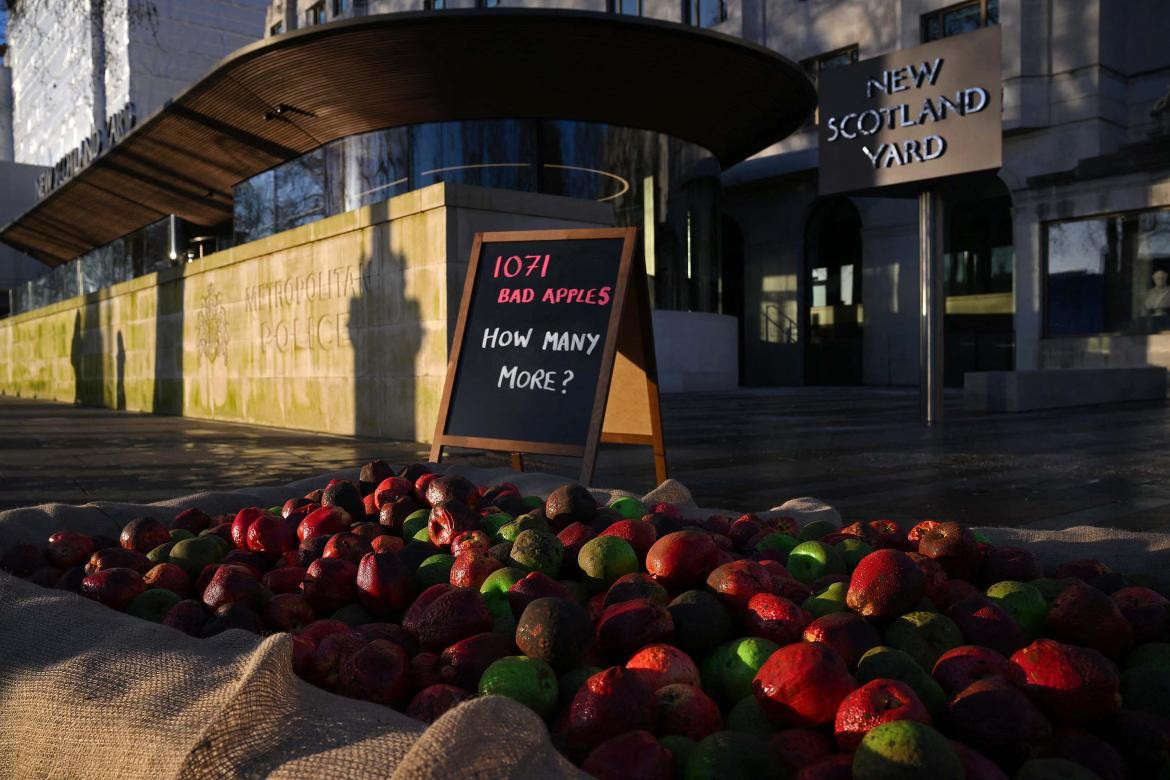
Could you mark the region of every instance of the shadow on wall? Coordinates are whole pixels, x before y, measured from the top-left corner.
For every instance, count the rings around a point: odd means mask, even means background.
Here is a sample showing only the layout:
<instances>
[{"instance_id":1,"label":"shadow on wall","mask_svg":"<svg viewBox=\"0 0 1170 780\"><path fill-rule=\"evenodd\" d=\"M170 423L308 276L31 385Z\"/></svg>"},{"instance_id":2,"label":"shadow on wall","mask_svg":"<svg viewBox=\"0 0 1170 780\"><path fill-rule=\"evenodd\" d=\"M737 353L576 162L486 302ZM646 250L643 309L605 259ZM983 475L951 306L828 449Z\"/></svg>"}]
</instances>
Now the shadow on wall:
<instances>
[{"instance_id":1,"label":"shadow on wall","mask_svg":"<svg viewBox=\"0 0 1170 780\"><path fill-rule=\"evenodd\" d=\"M353 352L354 435L413 441L431 433L431 429L420 430L428 421L418 419L419 384L427 385L426 376L434 374L434 366L419 365L423 331L423 310L419 300L406 298L407 273L432 281L437 289L413 286L426 294L436 309L430 315L438 320L444 313L438 310L442 291L436 287L445 283L443 264L446 258L416 252L416 257L426 257L429 269L407 268L405 255L392 249L392 229L388 201L371 207L373 225L361 251L355 283L359 292L349 300L347 329ZM419 227L417 234L421 238L426 232ZM445 369L445 364L439 371L439 383Z\"/></svg>"},{"instance_id":2,"label":"shadow on wall","mask_svg":"<svg viewBox=\"0 0 1170 780\"><path fill-rule=\"evenodd\" d=\"M173 272L161 271L158 277L175 276L171 279L159 278L156 291L155 334L155 371L152 412L158 414L183 415L184 383L183 339L185 279L182 268ZM121 354L121 343L119 339L119 353Z\"/></svg>"},{"instance_id":3,"label":"shadow on wall","mask_svg":"<svg viewBox=\"0 0 1170 780\"><path fill-rule=\"evenodd\" d=\"M122 331L118 330L116 337L115 376L116 380L115 391L115 408L119 410L126 410L125 379L125 371L126 355Z\"/></svg>"},{"instance_id":4,"label":"shadow on wall","mask_svg":"<svg viewBox=\"0 0 1170 780\"><path fill-rule=\"evenodd\" d=\"M74 404L82 406L105 406L104 389L104 356L102 350L99 302L95 296L86 296L86 300L81 309L75 313L70 352L70 360L74 375ZM45 397L52 397L51 388L46 388Z\"/></svg>"}]
</instances>

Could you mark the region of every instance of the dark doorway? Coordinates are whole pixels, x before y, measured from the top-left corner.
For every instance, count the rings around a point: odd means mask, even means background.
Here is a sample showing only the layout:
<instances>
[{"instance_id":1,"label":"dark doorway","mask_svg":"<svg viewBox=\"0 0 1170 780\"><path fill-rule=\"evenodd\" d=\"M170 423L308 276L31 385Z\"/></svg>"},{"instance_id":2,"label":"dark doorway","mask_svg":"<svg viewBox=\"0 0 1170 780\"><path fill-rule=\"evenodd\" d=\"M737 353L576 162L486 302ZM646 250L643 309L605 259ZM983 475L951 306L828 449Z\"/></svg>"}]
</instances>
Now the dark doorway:
<instances>
[{"instance_id":1,"label":"dark doorway","mask_svg":"<svg viewBox=\"0 0 1170 780\"><path fill-rule=\"evenodd\" d=\"M1013 273L1014 259L1010 192L998 178L986 177L946 193L946 228L944 232L944 284L946 299L946 313L944 321L944 385L962 386L964 373L1010 369L1014 368Z\"/></svg>"},{"instance_id":2,"label":"dark doorway","mask_svg":"<svg viewBox=\"0 0 1170 780\"><path fill-rule=\"evenodd\" d=\"M739 384L744 385L744 297L745 293L744 278L744 258L743 235L741 228L732 218L723 215L721 227L721 278L720 313L735 317L738 322L737 334L739 377Z\"/></svg>"},{"instance_id":3,"label":"dark doorway","mask_svg":"<svg viewBox=\"0 0 1170 780\"><path fill-rule=\"evenodd\" d=\"M806 314L805 367L805 384L842 385L861 384L863 380L862 283L862 247L860 215L848 198L836 197L822 201L814 210L807 223L805 238L805 310Z\"/></svg>"}]
</instances>

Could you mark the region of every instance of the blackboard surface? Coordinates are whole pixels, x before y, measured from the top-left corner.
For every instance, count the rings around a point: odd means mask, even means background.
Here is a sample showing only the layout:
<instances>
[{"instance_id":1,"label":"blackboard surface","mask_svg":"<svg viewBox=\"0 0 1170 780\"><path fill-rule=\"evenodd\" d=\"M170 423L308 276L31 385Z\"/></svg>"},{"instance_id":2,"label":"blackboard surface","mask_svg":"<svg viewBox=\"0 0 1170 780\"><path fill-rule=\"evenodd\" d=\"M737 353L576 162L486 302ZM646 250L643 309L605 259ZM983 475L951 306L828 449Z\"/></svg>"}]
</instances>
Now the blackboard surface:
<instances>
[{"instance_id":1,"label":"blackboard surface","mask_svg":"<svg viewBox=\"0 0 1170 780\"><path fill-rule=\"evenodd\" d=\"M624 243L621 238L544 241L482 242L452 389L446 435L584 446L588 434L611 320Z\"/></svg>"},{"instance_id":2,"label":"blackboard surface","mask_svg":"<svg viewBox=\"0 0 1170 780\"><path fill-rule=\"evenodd\" d=\"M552 231L539 238L527 238L537 234L485 234L477 244L478 252L472 256L453 356L438 438L451 443L485 444L484 440L496 440L518 449L522 443L547 445L522 447L531 451L579 451L599 428L613 360L616 332L630 266L633 233L619 229ZM499 240L522 235L523 240Z\"/></svg>"}]
</instances>

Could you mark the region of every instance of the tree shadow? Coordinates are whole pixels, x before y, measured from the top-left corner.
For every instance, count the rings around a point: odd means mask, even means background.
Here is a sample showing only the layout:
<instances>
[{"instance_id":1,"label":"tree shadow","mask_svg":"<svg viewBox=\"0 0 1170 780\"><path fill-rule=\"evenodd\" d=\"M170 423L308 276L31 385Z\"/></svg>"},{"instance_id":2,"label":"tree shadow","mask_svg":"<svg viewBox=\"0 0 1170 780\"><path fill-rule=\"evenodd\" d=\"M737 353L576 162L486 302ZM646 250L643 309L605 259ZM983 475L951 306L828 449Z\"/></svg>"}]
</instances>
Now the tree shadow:
<instances>
[{"instance_id":1,"label":"tree shadow","mask_svg":"<svg viewBox=\"0 0 1170 780\"><path fill-rule=\"evenodd\" d=\"M159 272L156 288L154 385L152 411L157 414L179 415L183 414L184 384L183 364L184 344L184 298L185 280L183 268ZM121 354L121 344L119 340L119 351Z\"/></svg>"},{"instance_id":2,"label":"tree shadow","mask_svg":"<svg viewBox=\"0 0 1170 780\"><path fill-rule=\"evenodd\" d=\"M389 201L371 205L372 217L368 237L363 239L356 283L359 293L350 297L346 330L353 349L353 428L355 435L417 442L422 434L430 434L427 424L433 425L432 405L436 405L445 371L445 351L438 357L443 366L429 365L420 356L424 331L423 312L419 300L406 297L408 283L415 289L426 289L426 281L433 279L436 285L445 283L441 268L446 258L430 257L426 267L409 264L402 253L391 249L394 230L398 229L390 220ZM438 317L441 289L429 289ZM424 398L434 386L435 399ZM426 219L422 214L409 219ZM338 327L338 340L344 330Z\"/></svg>"},{"instance_id":3,"label":"tree shadow","mask_svg":"<svg viewBox=\"0 0 1170 780\"><path fill-rule=\"evenodd\" d=\"M126 410L125 381L125 373L126 353L122 331L118 330L116 337L115 376L116 381L115 390L115 408L119 410Z\"/></svg>"},{"instance_id":4,"label":"tree shadow","mask_svg":"<svg viewBox=\"0 0 1170 780\"><path fill-rule=\"evenodd\" d=\"M104 357L102 349L102 333L98 299L87 296L82 308L75 313L70 352L70 360L74 376L74 404L81 406L104 406Z\"/></svg>"}]
</instances>

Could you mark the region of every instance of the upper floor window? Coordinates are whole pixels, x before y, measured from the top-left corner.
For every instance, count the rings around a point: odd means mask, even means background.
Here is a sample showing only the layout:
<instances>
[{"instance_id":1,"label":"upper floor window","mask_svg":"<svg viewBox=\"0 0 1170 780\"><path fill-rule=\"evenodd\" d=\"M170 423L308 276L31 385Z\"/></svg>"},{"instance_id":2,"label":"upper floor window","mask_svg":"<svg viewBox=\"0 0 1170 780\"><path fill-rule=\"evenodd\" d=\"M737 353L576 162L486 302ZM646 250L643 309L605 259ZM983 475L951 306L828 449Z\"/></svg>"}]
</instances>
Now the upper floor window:
<instances>
[{"instance_id":1,"label":"upper floor window","mask_svg":"<svg viewBox=\"0 0 1170 780\"><path fill-rule=\"evenodd\" d=\"M725 0L684 0L683 11L684 23L704 27L711 27L724 21L727 17Z\"/></svg>"},{"instance_id":2,"label":"upper floor window","mask_svg":"<svg viewBox=\"0 0 1170 780\"><path fill-rule=\"evenodd\" d=\"M924 43L968 32L988 26L997 25L999 21L999 0L971 0L936 11L925 14L921 17L921 36Z\"/></svg>"},{"instance_id":3,"label":"upper floor window","mask_svg":"<svg viewBox=\"0 0 1170 780\"><path fill-rule=\"evenodd\" d=\"M858 62L859 56L859 48L857 43L849 46L818 55L801 61L800 64L816 88L819 83L819 73L829 69L849 65ZM811 117L808 126L816 124L819 120L819 108Z\"/></svg>"},{"instance_id":4,"label":"upper floor window","mask_svg":"<svg viewBox=\"0 0 1170 780\"><path fill-rule=\"evenodd\" d=\"M274 36L282 34L284 30L284 26L283 22L278 22L270 27L270 35Z\"/></svg>"},{"instance_id":5,"label":"upper floor window","mask_svg":"<svg viewBox=\"0 0 1170 780\"><path fill-rule=\"evenodd\" d=\"M305 12L305 25L309 26L321 24L325 22L325 5L324 0L320 2L316 3L308 8Z\"/></svg>"},{"instance_id":6,"label":"upper floor window","mask_svg":"<svg viewBox=\"0 0 1170 780\"><path fill-rule=\"evenodd\" d=\"M445 0L424 0L424 10L435 11L445 9Z\"/></svg>"},{"instance_id":7,"label":"upper floor window","mask_svg":"<svg viewBox=\"0 0 1170 780\"><path fill-rule=\"evenodd\" d=\"M351 0L332 0L332 17L336 18L346 13L351 8Z\"/></svg>"},{"instance_id":8,"label":"upper floor window","mask_svg":"<svg viewBox=\"0 0 1170 780\"><path fill-rule=\"evenodd\" d=\"M500 0L477 0L476 7L483 8L496 8L500 6Z\"/></svg>"},{"instance_id":9,"label":"upper floor window","mask_svg":"<svg viewBox=\"0 0 1170 780\"><path fill-rule=\"evenodd\" d=\"M627 15L642 16L642 0L607 0L607 10L612 13Z\"/></svg>"}]
</instances>

